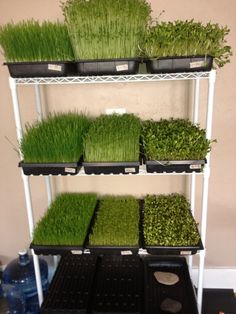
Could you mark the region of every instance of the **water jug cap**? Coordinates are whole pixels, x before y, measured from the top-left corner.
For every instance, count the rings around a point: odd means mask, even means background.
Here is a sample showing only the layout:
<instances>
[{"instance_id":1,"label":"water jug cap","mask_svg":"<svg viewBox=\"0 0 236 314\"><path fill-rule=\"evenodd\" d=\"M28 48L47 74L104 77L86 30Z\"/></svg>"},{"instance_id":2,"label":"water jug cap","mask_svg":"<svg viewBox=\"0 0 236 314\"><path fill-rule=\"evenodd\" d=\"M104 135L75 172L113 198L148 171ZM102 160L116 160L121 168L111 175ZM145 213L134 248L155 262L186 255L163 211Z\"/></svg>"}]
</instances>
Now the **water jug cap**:
<instances>
[{"instance_id":1,"label":"water jug cap","mask_svg":"<svg viewBox=\"0 0 236 314\"><path fill-rule=\"evenodd\" d=\"M17 253L20 255L26 255L28 253L26 249L22 250L21 250Z\"/></svg>"}]
</instances>

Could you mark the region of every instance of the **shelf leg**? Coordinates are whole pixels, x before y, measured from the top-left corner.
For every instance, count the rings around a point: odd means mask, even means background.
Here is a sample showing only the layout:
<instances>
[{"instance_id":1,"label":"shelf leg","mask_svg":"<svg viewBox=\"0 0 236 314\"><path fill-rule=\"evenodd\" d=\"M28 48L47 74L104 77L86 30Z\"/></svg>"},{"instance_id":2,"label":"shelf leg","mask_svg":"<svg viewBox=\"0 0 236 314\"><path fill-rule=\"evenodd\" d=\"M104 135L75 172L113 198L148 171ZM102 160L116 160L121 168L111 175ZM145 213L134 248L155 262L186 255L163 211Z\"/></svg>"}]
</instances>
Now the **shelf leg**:
<instances>
[{"instance_id":1,"label":"shelf leg","mask_svg":"<svg viewBox=\"0 0 236 314\"><path fill-rule=\"evenodd\" d=\"M202 242L205 249L206 238L207 218L208 194L209 185L210 169L210 153L208 153L206 158L207 162L204 169L203 184L202 204L201 219L201 230L200 230ZM206 135L207 139L211 140L212 130L213 107L214 95L214 91L216 76L216 70L211 70L210 74L208 86L208 101L207 106L206 129ZM198 281L198 294L197 296L199 313L201 313L202 307L202 303L203 281L204 270L205 256L205 251L201 251L200 254L199 270Z\"/></svg>"},{"instance_id":2,"label":"shelf leg","mask_svg":"<svg viewBox=\"0 0 236 314\"><path fill-rule=\"evenodd\" d=\"M16 128L16 132L18 142L19 144L22 138L22 128L21 117L19 108L19 104L17 91L17 87L15 79L10 77L9 80L9 84L11 92L13 108ZM31 190L30 192L29 178L23 174L23 171L21 171L21 174L23 182L25 197L27 211L28 223L29 227L30 237L32 240L32 236L34 227L34 222L32 205ZM33 252L33 256L34 264L36 278L36 282L39 300L39 304L41 305L43 298L42 288L41 281L39 263L38 255L37 257ZM22 160L23 158L22 153L20 151L20 156Z\"/></svg>"}]
</instances>

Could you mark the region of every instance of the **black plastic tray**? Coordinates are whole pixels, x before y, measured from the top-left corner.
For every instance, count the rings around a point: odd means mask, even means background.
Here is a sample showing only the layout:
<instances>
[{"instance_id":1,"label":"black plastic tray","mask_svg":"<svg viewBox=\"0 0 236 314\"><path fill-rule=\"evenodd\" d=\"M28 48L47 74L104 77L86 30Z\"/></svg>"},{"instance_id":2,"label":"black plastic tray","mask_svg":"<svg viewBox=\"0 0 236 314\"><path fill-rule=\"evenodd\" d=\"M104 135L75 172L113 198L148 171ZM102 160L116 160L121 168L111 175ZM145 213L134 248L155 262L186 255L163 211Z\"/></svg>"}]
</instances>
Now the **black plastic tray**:
<instances>
[{"instance_id":1,"label":"black plastic tray","mask_svg":"<svg viewBox=\"0 0 236 314\"><path fill-rule=\"evenodd\" d=\"M139 248L143 246L142 238L141 217L140 215L139 224L139 245L135 246L116 246L90 245L89 242L89 236L91 233L93 229L96 219L97 213L99 210L99 201L95 211L95 212L91 221L90 227L85 242L85 246L92 254L103 255L109 254L114 255L133 255L138 254ZM143 205L143 201L139 199L140 205L140 213L141 213Z\"/></svg>"},{"instance_id":2,"label":"black plastic tray","mask_svg":"<svg viewBox=\"0 0 236 314\"><path fill-rule=\"evenodd\" d=\"M141 232L142 232L141 236L142 236L141 240L143 244L143 248L147 250L147 253L155 255L192 255L196 254L199 250L203 250L204 248L201 239L199 241L197 245L187 246L170 246L150 245L146 245L143 230L144 209L144 201L143 204L143 209L140 214L141 226ZM195 222L193 215L192 218Z\"/></svg>"},{"instance_id":3,"label":"black plastic tray","mask_svg":"<svg viewBox=\"0 0 236 314\"><path fill-rule=\"evenodd\" d=\"M80 255L84 253L84 250L87 237L88 239L88 234L91 229L92 222L94 221L95 214L97 210L99 203L100 202L97 202L88 227L84 241L82 245L37 245L32 242L30 245L30 248L33 249L35 254L38 255L73 255Z\"/></svg>"},{"instance_id":4,"label":"black plastic tray","mask_svg":"<svg viewBox=\"0 0 236 314\"><path fill-rule=\"evenodd\" d=\"M167 312L161 311L160 306L162 301L166 298L170 298L180 302L182 305L182 310L178 313L185 314L198 314L195 292L191 282L187 264L185 258L179 257L145 257L144 260L145 289L145 314L166 314ZM154 276L154 271L159 271L170 272L174 273L178 275L180 280L175 285L169 286L158 283Z\"/></svg>"},{"instance_id":5,"label":"black plastic tray","mask_svg":"<svg viewBox=\"0 0 236 314\"><path fill-rule=\"evenodd\" d=\"M78 246L60 245L37 245L32 242L30 245L30 248L33 249L35 254L38 255L68 255L72 254L79 255L83 254L84 247L82 246Z\"/></svg>"},{"instance_id":6,"label":"black plastic tray","mask_svg":"<svg viewBox=\"0 0 236 314\"><path fill-rule=\"evenodd\" d=\"M91 304L91 312L98 314L107 313L117 314L134 313L132 314L142 313L143 299L143 266L139 257L135 256L105 256L99 259L93 290L94 288Z\"/></svg>"},{"instance_id":7,"label":"black plastic tray","mask_svg":"<svg viewBox=\"0 0 236 314\"><path fill-rule=\"evenodd\" d=\"M184 172L188 173L197 172L197 173L202 172L204 166L206 162L206 160L188 160L168 161L160 161L148 160L144 163L146 163L146 171L149 173L157 172L158 173L164 173L162 172L170 173L175 172L180 173Z\"/></svg>"},{"instance_id":8,"label":"black plastic tray","mask_svg":"<svg viewBox=\"0 0 236 314\"><path fill-rule=\"evenodd\" d=\"M212 69L213 57L209 56L189 56L185 57L165 57L157 59L143 60L146 62L147 72L152 73L169 73L188 72L205 71L209 71Z\"/></svg>"},{"instance_id":9,"label":"black plastic tray","mask_svg":"<svg viewBox=\"0 0 236 314\"><path fill-rule=\"evenodd\" d=\"M42 62L7 62L3 65L7 65L10 75L15 78L24 77L53 77L66 76L73 75L75 71L74 69L76 65L72 62L48 61L44 61Z\"/></svg>"},{"instance_id":10,"label":"black plastic tray","mask_svg":"<svg viewBox=\"0 0 236 314\"><path fill-rule=\"evenodd\" d=\"M26 163L22 161L19 163L19 167L22 167L23 171L25 175L74 175L78 174L78 173L81 168L81 163L77 162L71 163Z\"/></svg>"},{"instance_id":11,"label":"black plastic tray","mask_svg":"<svg viewBox=\"0 0 236 314\"><path fill-rule=\"evenodd\" d=\"M78 61L76 62L78 74L81 75L121 75L134 74L138 73L139 67L139 59L135 58L129 58L125 59L112 59L90 60L84 60Z\"/></svg>"},{"instance_id":12,"label":"black plastic tray","mask_svg":"<svg viewBox=\"0 0 236 314\"><path fill-rule=\"evenodd\" d=\"M91 296L94 276L96 269L97 258L94 256L64 256L61 260L51 283L49 290L41 307L40 313L43 314L57 313L62 314L68 313L73 314L83 314L87 313L87 310Z\"/></svg>"},{"instance_id":13,"label":"black plastic tray","mask_svg":"<svg viewBox=\"0 0 236 314\"><path fill-rule=\"evenodd\" d=\"M140 164L139 160L134 162L100 162L102 163L83 162L84 170L86 174L135 174L139 173L139 168Z\"/></svg>"}]
</instances>

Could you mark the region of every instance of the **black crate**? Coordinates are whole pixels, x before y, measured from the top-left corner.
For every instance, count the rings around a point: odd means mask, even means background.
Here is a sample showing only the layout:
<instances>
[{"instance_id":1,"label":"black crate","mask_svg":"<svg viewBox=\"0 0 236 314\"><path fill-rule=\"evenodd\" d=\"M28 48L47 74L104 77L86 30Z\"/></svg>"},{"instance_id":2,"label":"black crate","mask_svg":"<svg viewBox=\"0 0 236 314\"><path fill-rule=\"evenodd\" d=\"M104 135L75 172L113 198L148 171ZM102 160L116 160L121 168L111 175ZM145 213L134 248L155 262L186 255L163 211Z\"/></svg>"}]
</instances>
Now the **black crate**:
<instances>
[{"instance_id":1,"label":"black crate","mask_svg":"<svg viewBox=\"0 0 236 314\"><path fill-rule=\"evenodd\" d=\"M210 71L212 68L213 61L213 57L209 56L188 56L186 57L165 57L157 59L155 59L145 60L147 69L147 72L156 74L163 73L172 73L187 72L206 71Z\"/></svg>"},{"instance_id":2,"label":"black crate","mask_svg":"<svg viewBox=\"0 0 236 314\"><path fill-rule=\"evenodd\" d=\"M49 291L41 307L40 313L43 314L57 313L62 314L83 314L87 313L87 310L91 296L93 280L95 275L97 258L94 256L64 256L61 260L49 288Z\"/></svg>"},{"instance_id":3,"label":"black crate","mask_svg":"<svg viewBox=\"0 0 236 314\"><path fill-rule=\"evenodd\" d=\"M203 171L203 168L206 162L206 160L186 160L168 161L148 160L144 163L146 163L146 169L148 173L155 173L153 172L161 173L165 173L163 172L170 173L175 172L180 173L184 172L189 173L196 172L198 173Z\"/></svg>"},{"instance_id":4,"label":"black crate","mask_svg":"<svg viewBox=\"0 0 236 314\"><path fill-rule=\"evenodd\" d=\"M135 58L133 59L127 58L129 59L113 59L91 60L83 60L76 62L78 75L112 75L123 75L134 74L138 73L139 67L139 59Z\"/></svg>"},{"instance_id":5,"label":"black crate","mask_svg":"<svg viewBox=\"0 0 236 314\"><path fill-rule=\"evenodd\" d=\"M139 169L140 163L139 161L136 161L132 162L83 162L84 170L86 174L135 174L139 173Z\"/></svg>"},{"instance_id":6,"label":"black crate","mask_svg":"<svg viewBox=\"0 0 236 314\"><path fill-rule=\"evenodd\" d=\"M154 314L158 313L162 314L166 313L160 309L161 304L165 298L170 298L176 300L182 304L182 310L178 313L185 314L198 314L195 292L191 282L187 264L185 258L179 257L153 257L144 257L144 267L145 281L144 285L145 289L145 314ZM171 286L169 286L159 283L155 278L153 273L157 271L161 271L175 273L179 278L179 282Z\"/></svg>"},{"instance_id":7,"label":"black crate","mask_svg":"<svg viewBox=\"0 0 236 314\"><path fill-rule=\"evenodd\" d=\"M3 65L7 65L10 75L15 78L26 77L57 77L73 75L75 71L74 69L76 65L72 62L49 61L45 61L41 62L7 62Z\"/></svg>"},{"instance_id":8,"label":"black crate","mask_svg":"<svg viewBox=\"0 0 236 314\"><path fill-rule=\"evenodd\" d=\"M19 167L22 167L23 171L25 175L74 175L78 174L78 173L81 168L81 163L77 162L71 163L26 163L23 161L19 162Z\"/></svg>"},{"instance_id":9,"label":"black crate","mask_svg":"<svg viewBox=\"0 0 236 314\"><path fill-rule=\"evenodd\" d=\"M132 313L137 314L142 312L143 300L143 272L141 260L136 256L103 256L99 261L95 278L93 295L91 303L91 312L96 314L121 313Z\"/></svg>"}]
</instances>

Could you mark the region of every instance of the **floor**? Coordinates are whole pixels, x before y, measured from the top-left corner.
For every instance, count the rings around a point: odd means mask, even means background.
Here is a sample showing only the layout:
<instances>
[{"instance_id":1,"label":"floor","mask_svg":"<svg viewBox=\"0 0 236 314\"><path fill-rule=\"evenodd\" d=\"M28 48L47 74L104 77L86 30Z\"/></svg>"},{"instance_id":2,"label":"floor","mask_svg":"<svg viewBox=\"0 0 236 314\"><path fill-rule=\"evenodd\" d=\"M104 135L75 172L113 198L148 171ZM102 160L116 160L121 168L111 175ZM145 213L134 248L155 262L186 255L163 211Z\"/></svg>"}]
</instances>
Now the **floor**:
<instances>
[{"instance_id":1,"label":"floor","mask_svg":"<svg viewBox=\"0 0 236 314\"><path fill-rule=\"evenodd\" d=\"M203 298L203 309L202 314L236 314L236 298L232 289L204 289Z\"/></svg>"}]
</instances>

